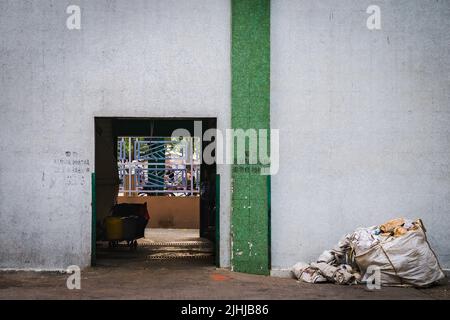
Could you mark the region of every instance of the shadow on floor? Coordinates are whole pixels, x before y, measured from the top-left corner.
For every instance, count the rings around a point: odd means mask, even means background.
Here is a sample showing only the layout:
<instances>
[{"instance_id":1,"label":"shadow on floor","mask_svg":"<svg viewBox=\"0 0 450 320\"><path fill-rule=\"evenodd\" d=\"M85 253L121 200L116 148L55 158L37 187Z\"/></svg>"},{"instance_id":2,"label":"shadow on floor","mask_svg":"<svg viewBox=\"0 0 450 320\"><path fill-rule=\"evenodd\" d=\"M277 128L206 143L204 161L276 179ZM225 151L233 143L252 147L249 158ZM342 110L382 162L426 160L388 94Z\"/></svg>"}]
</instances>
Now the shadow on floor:
<instances>
[{"instance_id":1,"label":"shadow on floor","mask_svg":"<svg viewBox=\"0 0 450 320\"><path fill-rule=\"evenodd\" d=\"M213 245L209 240L198 237L198 230L192 229L146 229L145 234L145 238L139 239L136 250L131 249L125 242L120 243L117 247L110 247L107 242L97 242L97 256L96 267L117 267L133 265L135 267L151 268L152 266L159 267L163 266L168 267L186 267L186 265L197 266L199 265L210 266L214 265L214 254Z\"/></svg>"}]
</instances>

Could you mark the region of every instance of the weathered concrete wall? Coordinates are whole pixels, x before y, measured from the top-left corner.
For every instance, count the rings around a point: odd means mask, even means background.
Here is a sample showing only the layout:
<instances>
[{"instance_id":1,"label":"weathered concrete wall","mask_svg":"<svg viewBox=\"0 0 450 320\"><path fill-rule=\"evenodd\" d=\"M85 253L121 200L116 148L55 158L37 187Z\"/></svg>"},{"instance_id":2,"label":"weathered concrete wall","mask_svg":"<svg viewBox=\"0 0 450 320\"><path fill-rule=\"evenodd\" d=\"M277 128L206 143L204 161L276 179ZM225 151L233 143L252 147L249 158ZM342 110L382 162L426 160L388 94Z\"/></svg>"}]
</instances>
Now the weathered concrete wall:
<instances>
[{"instance_id":1,"label":"weathered concrete wall","mask_svg":"<svg viewBox=\"0 0 450 320\"><path fill-rule=\"evenodd\" d=\"M398 216L421 217L428 228L429 239L444 266L450 268L450 243L448 233L450 226L450 1L412 0L403 1L329 0L272 0L271 41L271 126L280 129L280 173L272 178L272 265L274 269L288 268L297 261L315 260L321 252L335 244L341 236L359 226L370 226ZM366 28L367 7L373 4L380 5L382 30L371 31Z\"/></svg>"},{"instance_id":2,"label":"weathered concrete wall","mask_svg":"<svg viewBox=\"0 0 450 320\"><path fill-rule=\"evenodd\" d=\"M218 129L230 128L230 2L223 0L195 0L191 1L147 0L115 1L111 0L81 1L48 1L1 0L0 5L0 29L1 37L0 66L0 88L0 268L29 268L60 269L72 264L87 266L90 261L91 231L91 172L94 167L94 116L175 117L218 117ZM219 166L218 171L221 176L221 265L229 265L229 204L230 176L229 169ZM72 4L79 4L81 8L81 30L67 30L66 25L66 7Z\"/></svg>"}]
</instances>

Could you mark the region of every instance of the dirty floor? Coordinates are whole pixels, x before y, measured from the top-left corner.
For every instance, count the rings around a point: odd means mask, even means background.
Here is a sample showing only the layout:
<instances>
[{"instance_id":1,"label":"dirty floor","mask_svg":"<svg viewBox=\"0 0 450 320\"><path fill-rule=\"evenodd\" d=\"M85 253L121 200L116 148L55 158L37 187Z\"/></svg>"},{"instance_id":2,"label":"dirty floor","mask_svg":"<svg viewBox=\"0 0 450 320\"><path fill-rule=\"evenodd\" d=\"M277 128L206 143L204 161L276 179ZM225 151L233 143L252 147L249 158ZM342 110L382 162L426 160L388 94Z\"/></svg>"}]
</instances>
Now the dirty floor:
<instances>
[{"instance_id":1,"label":"dirty floor","mask_svg":"<svg viewBox=\"0 0 450 320\"><path fill-rule=\"evenodd\" d=\"M136 251L131 250L123 244L116 248L108 248L107 243L100 244L97 249L97 266L85 269L81 274L81 290L68 290L66 286L67 274L52 272L0 272L0 299L180 299L350 299L450 299L450 284L448 280L442 285L426 289L402 288L386 288L370 291L364 286L342 286L330 284L310 284L300 283L295 280L237 273L215 268L212 246L207 240L200 239L196 230L173 231L167 230L146 231L146 239L140 240Z\"/></svg>"}]
</instances>

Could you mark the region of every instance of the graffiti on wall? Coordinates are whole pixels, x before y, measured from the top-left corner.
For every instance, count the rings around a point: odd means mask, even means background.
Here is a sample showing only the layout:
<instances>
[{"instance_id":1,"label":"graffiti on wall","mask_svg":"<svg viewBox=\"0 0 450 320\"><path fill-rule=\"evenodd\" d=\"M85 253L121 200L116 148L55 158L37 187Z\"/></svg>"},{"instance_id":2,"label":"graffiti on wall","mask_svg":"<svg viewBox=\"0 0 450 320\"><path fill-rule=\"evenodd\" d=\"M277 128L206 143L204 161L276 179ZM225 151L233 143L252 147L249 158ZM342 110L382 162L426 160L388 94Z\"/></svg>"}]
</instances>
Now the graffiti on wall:
<instances>
[{"instance_id":1,"label":"graffiti on wall","mask_svg":"<svg viewBox=\"0 0 450 320\"><path fill-rule=\"evenodd\" d=\"M82 186L86 185L88 176L90 175L90 163L89 159L85 159L79 156L78 152L66 151L63 157L55 158L53 161L54 169L54 173L57 174L63 175L64 179L64 185L69 186Z\"/></svg>"}]
</instances>

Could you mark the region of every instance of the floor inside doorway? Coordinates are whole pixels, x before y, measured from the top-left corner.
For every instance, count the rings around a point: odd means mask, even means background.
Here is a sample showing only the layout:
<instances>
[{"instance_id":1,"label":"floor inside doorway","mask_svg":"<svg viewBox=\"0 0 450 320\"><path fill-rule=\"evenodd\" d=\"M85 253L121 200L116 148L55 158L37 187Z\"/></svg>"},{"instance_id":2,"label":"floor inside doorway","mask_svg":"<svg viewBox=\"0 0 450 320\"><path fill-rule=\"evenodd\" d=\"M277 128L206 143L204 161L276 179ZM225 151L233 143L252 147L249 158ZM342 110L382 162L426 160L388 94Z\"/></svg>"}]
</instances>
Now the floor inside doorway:
<instances>
[{"instance_id":1,"label":"floor inside doorway","mask_svg":"<svg viewBox=\"0 0 450 320\"><path fill-rule=\"evenodd\" d=\"M147 228L145 231L145 238L141 240L143 240L146 242L172 242L195 241L202 241L202 238L199 237L199 229L183 229L151 228Z\"/></svg>"}]
</instances>

